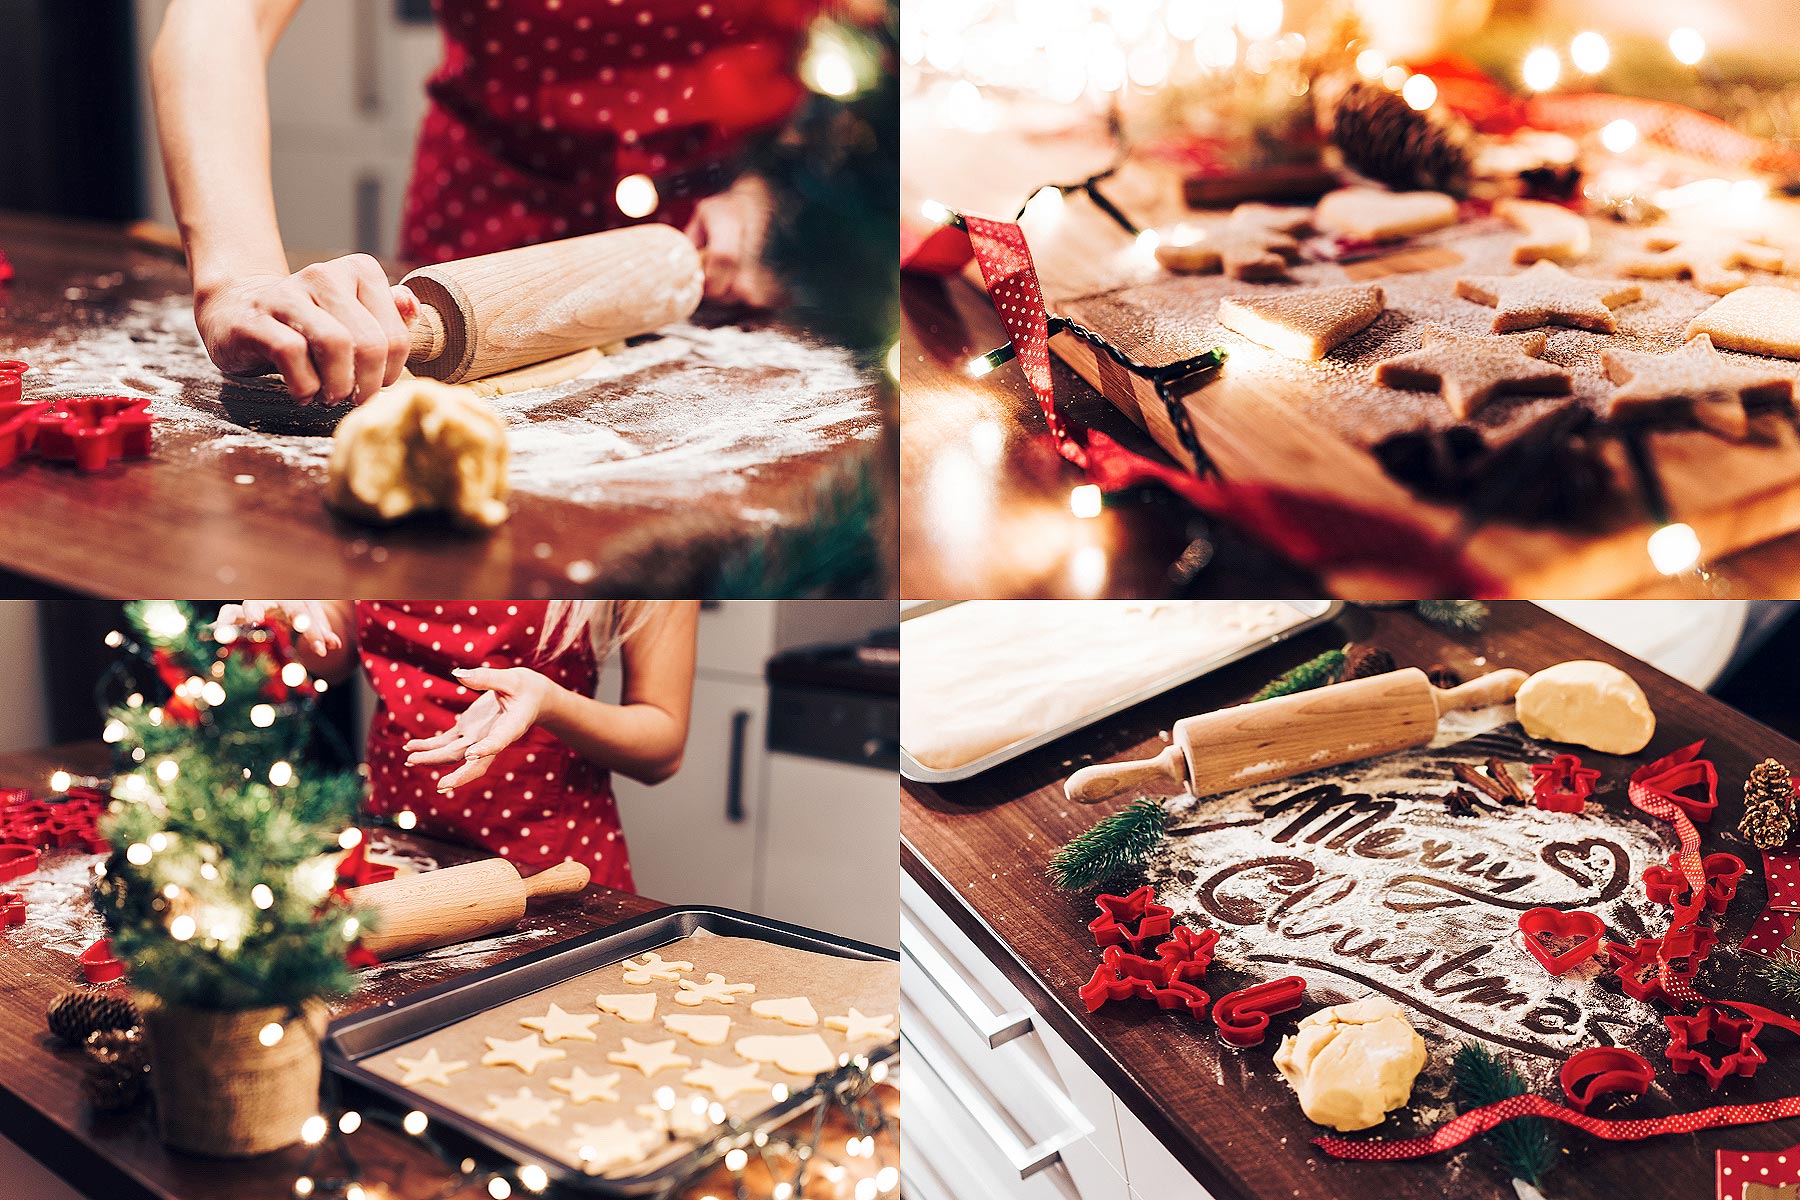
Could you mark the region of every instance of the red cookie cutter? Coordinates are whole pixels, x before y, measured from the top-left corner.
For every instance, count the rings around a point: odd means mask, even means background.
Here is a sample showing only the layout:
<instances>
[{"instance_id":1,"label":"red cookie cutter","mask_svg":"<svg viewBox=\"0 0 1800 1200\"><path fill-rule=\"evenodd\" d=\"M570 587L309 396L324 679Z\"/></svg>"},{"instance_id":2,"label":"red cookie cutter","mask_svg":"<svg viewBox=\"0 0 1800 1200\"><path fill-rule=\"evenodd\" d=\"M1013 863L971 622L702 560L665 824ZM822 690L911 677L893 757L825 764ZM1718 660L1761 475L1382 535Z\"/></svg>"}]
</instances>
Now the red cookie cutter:
<instances>
[{"instance_id":1,"label":"red cookie cutter","mask_svg":"<svg viewBox=\"0 0 1800 1200\"><path fill-rule=\"evenodd\" d=\"M1717 808L1717 773L1713 763L1705 759L1689 758L1642 782L1656 794L1668 800L1680 809L1697 825L1709 822ZM1665 758L1663 762L1685 755L1696 755L1704 743L1696 743ZM1699 798L1682 795L1680 789L1702 786L1705 794Z\"/></svg>"},{"instance_id":2,"label":"red cookie cutter","mask_svg":"<svg viewBox=\"0 0 1800 1200\"><path fill-rule=\"evenodd\" d=\"M1696 924L1667 932L1661 939L1662 956L1670 961L1681 960L1691 960L1695 970L1717 943L1718 937L1715 931L1709 927Z\"/></svg>"},{"instance_id":3,"label":"red cookie cutter","mask_svg":"<svg viewBox=\"0 0 1800 1200\"><path fill-rule=\"evenodd\" d=\"M1663 938L1639 938L1630 946L1609 942L1605 943L1611 970L1618 978L1623 992L1634 999L1647 1002L1666 997L1660 982L1661 959ZM1671 971L1678 979L1691 980L1698 969L1698 961L1670 958Z\"/></svg>"},{"instance_id":4,"label":"red cookie cutter","mask_svg":"<svg viewBox=\"0 0 1800 1200\"><path fill-rule=\"evenodd\" d=\"M148 411L150 400L139 397L105 395L57 398L49 402L36 416L35 451L40 458L73 462L82 472L98 472L116 459L146 458L151 450L153 417Z\"/></svg>"},{"instance_id":5,"label":"red cookie cutter","mask_svg":"<svg viewBox=\"0 0 1800 1200\"><path fill-rule=\"evenodd\" d=\"M40 856L38 849L30 845L23 845L10 842L0 842L0 882L10 881L33 871L37 868Z\"/></svg>"},{"instance_id":6,"label":"red cookie cutter","mask_svg":"<svg viewBox=\"0 0 1800 1200\"><path fill-rule=\"evenodd\" d=\"M19 403L22 399L22 377L31 367L26 361L9 359L0 361L0 404L9 403Z\"/></svg>"},{"instance_id":7,"label":"red cookie cutter","mask_svg":"<svg viewBox=\"0 0 1800 1200\"><path fill-rule=\"evenodd\" d=\"M1222 996L1213 1006L1213 1018L1222 1040L1236 1047L1248 1047L1258 1045L1266 1038L1272 1016L1299 1007L1307 984L1300 976L1290 976L1251 986Z\"/></svg>"},{"instance_id":8,"label":"red cookie cutter","mask_svg":"<svg viewBox=\"0 0 1800 1200\"><path fill-rule=\"evenodd\" d=\"M1186 982L1176 981L1153 990L1152 997L1160 1008L1170 1010L1185 1007L1191 1015L1197 1019L1204 1016L1211 1001L1208 992Z\"/></svg>"},{"instance_id":9,"label":"red cookie cutter","mask_svg":"<svg viewBox=\"0 0 1800 1200\"><path fill-rule=\"evenodd\" d=\"M1088 924L1098 946L1129 945L1133 952L1140 951L1147 942L1169 935L1172 926L1173 910L1155 902L1153 888L1147 884L1126 895L1101 895L1095 900L1101 914ZM1135 933L1129 926L1136 922Z\"/></svg>"},{"instance_id":10,"label":"red cookie cutter","mask_svg":"<svg viewBox=\"0 0 1800 1200\"><path fill-rule=\"evenodd\" d=\"M1671 1034L1666 1056L1677 1075L1698 1072L1706 1078L1711 1090L1717 1090L1724 1081L1733 1076L1751 1077L1768 1060L1754 1040L1763 1024L1753 1017L1733 1018L1714 1005L1705 1005L1693 1016L1670 1015L1663 1019ZM1709 1042L1730 1048L1728 1053L1716 1060L1702 1052L1699 1048Z\"/></svg>"},{"instance_id":11,"label":"red cookie cutter","mask_svg":"<svg viewBox=\"0 0 1800 1200\"><path fill-rule=\"evenodd\" d=\"M1537 907L1520 914L1517 924L1524 935L1526 949L1550 974L1559 976L1595 956L1600 950L1604 925L1598 916L1584 910L1563 911L1552 907ZM1558 952L1548 939L1572 939L1571 944Z\"/></svg>"},{"instance_id":12,"label":"red cookie cutter","mask_svg":"<svg viewBox=\"0 0 1800 1200\"><path fill-rule=\"evenodd\" d=\"M23 924L26 914L26 904L22 894L16 892L0 891L0 927L14 926Z\"/></svg>"},{"instance_id":13,"label":"red cookie cutter","mask_svg":"<svg viewBox=\"0 0 1800 1200\"><path fill-rule=\"evenodd\" d=\"M122 978L125 973L124 963L112 956L108 939L103 938L82 951L78 959L83 975L89 983L102 984Z\"/></svg>"},{"instance_id":14,"label":"red cookie cutter","mask_svg":"<svg viewBox=\"0 0 1800 1200\"><path fill-rule=\"evenodd\" d=\"M1146 979L1122 977L1118 962L1111 958L1106 958L1098 965L1089 981L1078 989L1078 994L1084 1002L1089 1013L1095 1012L1106 1003L1135 997L1150 998L1154 988Z\"/></svg>"},{"instance_id":15,"label":"red cookie cutter","mask_svg":"<svg viewBox=\"0 0 1800 1200\"><path fill-rule=\"evenodd\" d=\"M1559 1072L1559 1082L1569 1105L1578 1112L1586 1114L1590 1105L1604 1096L1618 1094L1645 1095L1653 1079L1653 1067L1643 1056L1622 1047L1596 1046L1579 1051L1564 1062Z\"/></svg>"},{"instance_id":16,"label":"red cookie cutter","mask_svg":"<svg viewBox=\"0 0 1800 1200\"><path fill-rule=\"evenodd\" d=\"M1162 974L1161 982L1166 986L1179 982L1190 982L1203 978L1214 957L1219 936L1217 932L1211 929L1196 931L1186 926L1180 926L1173 929L1169 938L1156 948L1155 954L1161 964Z\"/></svg>"},{"instance_id":17,"label":"red cookie cutter","mask_svg":"<svg viewBox=\"0 0 1800 1200\"><path fill-rule=\"evenodd\" d=\"M1558 754L1547 764L1531 764L1530 769L1534 777L1533 795L1536 806L1545 810L1577 814L1584 812L1585 802L1601 776L1598 770L1582 767L1580 758L1572 754Z\"/></svg>"},{"instance_id":18,"label":"red cookie cutter","mask_svg":"<svg viewBox=\"0 0 1800 1200\"><path fill-rule=\"evenodd\" d=\"M1746 865L1742 859L1729 853L1719 852L1707 855L1702 861L1705 907L1714 913L1723 914L1734 897L1739 883L1746 872ZM1670 856L1668 866L1652 865L1643 872L1642 879L1648 900L1666 907L1689 902L1689 884L1679 867L1680 852Z\"/></svg>"}]
</instances>

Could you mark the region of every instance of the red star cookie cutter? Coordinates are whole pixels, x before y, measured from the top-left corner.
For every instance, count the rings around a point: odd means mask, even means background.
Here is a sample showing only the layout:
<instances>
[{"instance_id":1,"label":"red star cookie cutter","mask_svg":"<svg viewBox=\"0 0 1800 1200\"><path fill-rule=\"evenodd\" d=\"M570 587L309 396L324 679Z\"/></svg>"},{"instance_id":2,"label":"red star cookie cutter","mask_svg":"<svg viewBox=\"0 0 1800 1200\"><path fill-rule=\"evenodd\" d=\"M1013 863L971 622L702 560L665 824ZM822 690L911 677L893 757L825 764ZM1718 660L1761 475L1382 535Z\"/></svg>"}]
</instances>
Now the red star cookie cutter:
<instances>
[{"instance_id":1,"label":"red star cookie cutter","mask_svg":"<svg viewBox=\"0 0 1800 1200\"><path fill-rule=\"evenodd\" d=\"M8 842L0 842L0 883L18 878L35 870L38 866L40 855L38 849L34 846Z\"/></svg>"},{"instance_id":2,"label":"red star cookie cutter","mask_svg":"<svg viewBox=\"0 0 1800 1200\"><path fill-rule=\"evenodd\" d=\"M151 448L153 420L147 398L112 395L62 397L51 401L36 415L35 453L45 459L73 462L82 472L98 472L115 460L148 457Z\"/></svg>"},{"instance_id":3,"label":"red star cookie cutter","mask_svg":"<svg viewBox=\"0 0 1800 1200\"><path fill-rule=\"evenodd\" d=\"M1213 1018L1222 1040L1239 1048L1258 1045L1266 1038L1272 1016L1298 1007L1302 1001L1306 984L1302 977L1290 976L1250 986L1222 996L1213 1006Z\"/></svg>"},{"instance_id":4,"label":"red star cookie cutter","mask_svg":"<svg viewBox=\"0 0 1800 1200\"><path fill-rule=\"evenodd\" d=\"M0 890L0 927L16 926L23 924L26 914L26 906L24 898L21 893Z\"/></svg>"},{"instance_id":5,"label":"red star cookie cutter","mask_svg":"<svg viewBox=\"0 0 1800 1200\"><path fill-rule=\"evenodd\" d=\"M1729 853L1719 852L1705 856L1702 861L1705 907L1716 914L1723 914L1734 897L1739 883L1746 872L1746 865L1742 859ZM1642 879L1648 900L1666 907L1689 902L1689 884L1679 867L1680 853L1672 854L1667 865L1652 865L1643 872Z\"/></svg>"},{"instance_id":6,"label":"red star cookie cutter","mask_svg":"<svg viewBox=\"0 0 1800 1200\"><path fill-rule=\"evenodd\" d=\"M1162 966L1162 983L1167 986L1179 982L1190 982L1203 978L1214 957L1219 936L1217 932L1211 929L1196 931L1186 926L1178 926L1173 929L1169 938L1156 948L1155 953Z\"/></svg>"},{"instance_id":7,"label":"red star cookie cutter","mask_svg":"<svg viewBox=\"0 0 1800 1200\"><path fill-rule=\"evenodd\" d=\"M1649 1002L1666 997L1660 982L1661 958L1663 951L1663 938L1639 938L1630 946L1609 942L1605 943L1611 971L1618 977L1622 991L1638 1001ZM1670 957L1671 972L1679 979L1691 980L1699 967L1695 959Z\"/></svg>"},{"instance_id":8,"label":"red star cookie cutter","mask_svg":"<svg viewBox=\"0 0 1800 1200\"><path fill-rule=\"evenodd\" d=\"M1547 764L1531 764L1530 769L1534 777L1533 796L1537 807L1551 811L1580 814L1600 777L1599 770L1582 767L1580 758L1572 754L1558 754Z\"/></svg>"},{"instance_id":9,"label":"red star cookie cutter","mask_svg":"<svg viewBox=\"0 0 1800 1200\"><path fill-rule=\"evenodd\" d=\"M1537 907L1521 913L1516 924L1524 935L1525 948L1550 974L1559 976L1595 956L1600 950L1604 925L1598 916L1584 910L1563 911L1552 907Z\"/></svg>"},{"instance_id":10,"label":"red star cookie cutter","mask_svg":"<svg viewBox=\"0 0 1800 1200\"><path fill-rule=\"evenodd\" d=\"M1146 884L1123 896L1102 894L1095 899L1101 914L1088 924L1098 946L1129 945L1134 953L1140 951L1146 943L1170 934L1174 910L1156 903L1152 887ZM1131 927L1134 922L1137 926L1134 932Z\"/></svg>"},{"instance_id":11,"label":"red star cookie cutter","mask_svg":"<svg viewBox=\"0 0 1800 1200\"><path fill-rule=\"evenodd\" d=\"M1622 1047L1596 1046L1579 1051L1564 1062L1559 1072L1559 1081L1570 1106L1585 1115L1592 1103L1607 1095L1645 1095L1653 1078L1653 1067L1643 1056Z\"/></svg>"},{"instance_id":12,"label":"red star cookie cutter","mask_svg":"<svg viewBox=\"0 0 1800 1200\"><path fill-rule=\"evenodd\" d=\"M1663 1019L1671 1034L1666 1056L1676 1074L1699 1073L1708 1081L1711 1090L1717 1090L1724 1081L1733 1076L1751 1077L1768 1059L1754 1041L1763 1024L1754 1017L1733 1018L1714 1005L1705 1005L1693 1016L1669 1015ZM1700 1049L1709 1042L1727 1048L1728 1053L1715 1060Z\"/></svg>"},{"instance_id":13,"label":"red star cookie cutter","mask_svg":"<svg viewBox=\"0 0 1800 1200\"><path fill-rule=\"evenodd\" d=\"M102 984L122 978L126 974L123 962L113 957L108 940L103 938L82 951L78 959L83 975L89 983Z\"/></svg>"}]
</instances>

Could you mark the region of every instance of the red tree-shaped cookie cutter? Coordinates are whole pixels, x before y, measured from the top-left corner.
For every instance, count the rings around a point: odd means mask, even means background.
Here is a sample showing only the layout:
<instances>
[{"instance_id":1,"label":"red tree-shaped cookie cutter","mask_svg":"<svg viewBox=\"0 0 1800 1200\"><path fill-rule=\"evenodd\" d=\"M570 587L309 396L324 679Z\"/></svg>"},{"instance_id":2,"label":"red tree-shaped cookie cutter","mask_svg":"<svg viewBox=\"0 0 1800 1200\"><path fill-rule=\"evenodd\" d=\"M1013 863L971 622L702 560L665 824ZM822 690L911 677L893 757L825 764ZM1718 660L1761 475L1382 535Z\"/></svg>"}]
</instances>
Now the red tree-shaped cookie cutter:
<instances>
[{"instance_id":1,"label":"red tree-shaped cookie cutter","mask_svg":"<svg viewBox=\"0 0 1800 1200\"><path fill-rule=\"evenodd\" d=\"M1723 914L1734 897L1738 886L1746 871L1746 865L1740 857L1724 852L1706 855L1702 861L1705 907L1716 914ZM1647 898L1654 903L1667 907L1690 901L1688 882L1679 867L1680 852L1670 856L1668 866L1653 865L1645 869L1642 878Z\"/></svg>"},{"instance_id":2,"label":"red tree-shaped cookie cutter","mask_svg":"<svg viewBox=\"0 0 1800 1200\"><path fill-rule=\"evenodd\" d=\"M1219 936L1217 932L1209 929L1196 931L1186 926L1178 926L1173 929L1169 938L1156 948L1155 953L1162 967L1161 983L1166 986L1179 982L1191 982L1203 978L1214 957Z\"/></svg>"},{"instance_id":3,"label":"red tree-shaped cookie cutter","mask_svg":"<svg viewBox=\"0 0 1800 1200\"><path fill-rule=\"evenodd\" d=\"M26 906L24 898L21 893L0 890L0 927L22 925L26 916Z\"/></svg>"},{"instance_id":4,"label":"red tree-shaped cookie cutter","mask_svg":"<svg viewBox=\"0 0 1800 1200\"><path fill-rule=\"evenodd\" d=\"M1768 1060L1754 1040L1763 1024L1754 1017L1733 1018L1714 1005L1705 1005L1693 1016L1670 1015L1663 1019L1671 1035L1666 1055L1674 1071L1679 1074L1700 1072L1714 1091L1732 1075L1750 1077ZM1728 1049L1725 1055L1715 1060L1699 1049L1710 1041Z\"/></svg>"},{"instance_id":5,"label":"red tree-shaped cookie cutter","mask_svg":"<svg viewBox=\"0 0 1800 1200\"><path fill-rule=\"evenodd\" d=\"M1537 907L1521 913L1517 923L1525 939L1525 948L1550 974L1560 976L1599 953L1604 926L1598 915L1582 910L1564 911L1549 907ZM1568 941L1568 946L1558 951L1552 943Z\"/></svg>"},{"instance_id":6,"label":"red tree-shaped cookie cutter","mask_svg":"<svg viewBox=\"0 0 1800 1200\"><path fill-rule=\"evenodd\" d=\"M1654 795L1665 799L1680 809L1696 824L1708 823L1717 808L1717 772L1712 762L1697 757L1704 744L1703 740L1671 753L1653 765L1669 764L1659 773L1639 780ZM1704 796L1697 798L1681 794L1681 790L1696 786L1703 787Z\"/></svg>"},{"instance_id":7,"label":"red tree-shaped cookie cutter","mask_svg":"<svg viewBox=\"0 0 1800 1200\"><path fill-rule=\"evenodd\" d=\"M89 983L102 984L122 978L125 973L124 963L111 955L109 940L103 938L91 945L80 954L78 959L83 975Z\"/></svg>"},{"instance_id":8,"label":"red tree-shaped cookie cutter","mask_svg":"<svg viewBox=\"0 0 1800 1200\"><path fill-rule=\"evenodd\" d=\"M1585 802L1601 776L1598 770L1582 767L1580 758L1572 754L1558 754L1547 764L1531 764L1530 769L1534 777L1533 794L1536 806L1546 810L1577 814L1584 812Z\"/></svg>"},{"instance_id":9,"label":"red tree-shaped cookie cutter","mask_svg":"<svg viewBox=\"0 0 1800 1200\"><path fill-rule=\"evenodd\" d=\"M1643 1056L1622 1047L1596 1046L1578 1052L1565 1061L1559 1072L1559 1082L1569 1105L1579 1112L1586 1114L1590 1105L1605 1095L1620 1094L1645 1095L1653 1078L1653 1067Z\"/></svg>"},{"instance_id":10,"label":"red tree-shaped cookie cutter","mask_svg":"<svg viewBox=\"0 0 1800 1200\"><path fill-rule=\"evenodd\" d=\"M1618 977L1622 992L1638 1001L1649 1002L1666 997L1660 982L1660 975L1664 938L1639 938L1630 946L1609 942L1605 944L1611 971ZM1669 961L1672 974L1680 980L1691 980L1698 969L1698 959L1690 957L1671 956Z\"/></svg>"},{"instance_id":11,"label":"red tree-shaped cookie cutter","mask_svg":"<svg viewBox=\"0 0 1800 1200\"><path fill-rule=\"evenodd\" d=\"M1236 1047L1258 1046L1265 1038L1273 1015L1292 1010L1301 1004L1306 985L1303 978L1295 975L1251 986L1222 996L1213 1006L1213 1018L1222 1040Z\"/></svg>"},{"instance_id":12,"label":"red tree-shaped cookie cutter","mask_svg":"<svg viewBox=\"0 0 1800 1200\"><path fill-rule=\"evenodd\" d=\"M1098 946L1129 945L1134 953L1140 951L1146 943L1168 935L1172 928L1173 912L1171 908L1156 903L1152 887L1146 884L1123 896L1103 894L1095 899L1101 914L1088 924Z\"/></svg>"}]
</instances>

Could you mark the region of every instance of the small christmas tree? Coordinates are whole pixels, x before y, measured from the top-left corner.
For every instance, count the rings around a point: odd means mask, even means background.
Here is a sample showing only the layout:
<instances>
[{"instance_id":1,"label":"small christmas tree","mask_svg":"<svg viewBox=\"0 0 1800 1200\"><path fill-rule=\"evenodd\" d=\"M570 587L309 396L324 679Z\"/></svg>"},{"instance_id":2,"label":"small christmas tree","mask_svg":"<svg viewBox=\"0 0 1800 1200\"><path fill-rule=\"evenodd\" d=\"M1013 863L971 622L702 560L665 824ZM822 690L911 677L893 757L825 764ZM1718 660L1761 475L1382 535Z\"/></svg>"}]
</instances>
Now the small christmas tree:
<instances>
[{"instance_id":1,"label":"small christmas tree","mask_svg":"<svg viewBox=\"0 0 1800 1200\"><path fill-rule=\"evenodd\" d=\"M1758 847L1765 850L1779 848L1787 843L1792 828L1794 813L1794 788L1790 773L1782 764L1773 759L1766 759L1753 768L1745 784L1745 811L1739 827L1740 831Z\"/></svg>"},{"instance_id":2,"label":"small christmas tree","mask_svg":"<svg viewBox=\"0 0 1800 1200\"><path fill-rule=\"evenodd\" d=\"M110 634L108 643L132 653L150 672L109 714L104 737L116 747L125 771L115 781L116 804L104 830L116 851L98 871L93 893L116 955L127 962L134 986L170 1004L219 1012L287 1005L349 992L355 980L345 955L359 932L360 918L335 891L337 851L361 841L353 824L362 788L354 772L315 771L303 760L319 686L288 656L285 640L269 631L211 630L196 623L192 608L173 601L140 601L126 608L132 634Z\"/></svg>"}]
</instances>

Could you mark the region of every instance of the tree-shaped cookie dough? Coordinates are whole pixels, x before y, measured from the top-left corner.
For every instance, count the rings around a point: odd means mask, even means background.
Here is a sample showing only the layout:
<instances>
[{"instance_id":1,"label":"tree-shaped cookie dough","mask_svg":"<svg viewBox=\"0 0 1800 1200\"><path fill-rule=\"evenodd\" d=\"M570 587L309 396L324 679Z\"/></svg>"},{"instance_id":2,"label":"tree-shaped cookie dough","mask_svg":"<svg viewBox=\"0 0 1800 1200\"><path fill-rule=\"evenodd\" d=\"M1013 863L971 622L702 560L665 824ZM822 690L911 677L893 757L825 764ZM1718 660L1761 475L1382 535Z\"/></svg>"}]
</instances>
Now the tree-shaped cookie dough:
<instances>
[{"instance_id":1,"label":"tree-shaped cookie dough","mask_svg":"<svg viewBox=\"0 0 1800 1200\"><path fill-rule=\"evenodd\" d=\"M1428 325L1421 334L1421 349L1377 363L1371 374L1377 383L1404 390L1439 391L1448 408L1458 419L1466 419L1497 395L1562 395L1570 392L1570 375L1565 369L1540 360L1548 341L1542 332L1505 338L1457 333Z\"/></svg>"},{"instance_id":2,"label":"tree-shaped cookie dough","mask_svg":"<svg viewBox=\"0 0 1800 1200\"><path fill-rule=\"evenodd\" d=\"M1757 236L1707 228L1654 230L1644 236L1644 253L1629 260L1622 266L1626 274L1640 278L1663 279L1690 278L1696 287L1716 295L1726 295L1753 282L1743 267L1772 272L1782 270L1784 255L1780 248L1761 241Z\"/></svg>"},{"instance_id":3,"label":"tree-shaped cookie dough","mask_svg":"<svg viewBox=\"0 0 1800 1200\"><path fill-rule=\"evenodd\" d=\"M1223 326L1288 357L1311 361L1322 359L1331 350L1372 323L1384 310L1384 295L1379 285L1355 285L1287 291L1263 295L1227 297L1219 302L1218 319Z\"/></svg>"},{"instance_id":4,"label":"tree-shaped cookie dough","mask_svg":"<svg viewBox=\"0 0 1800 1200\"><path fill-rule=\"evenodd\" d=\"M1567 264L1585 257L1591 247L1591 233L1587 220L1583 215L1557 204L1508 196L1497 201L1493 209L1494 213L1526 234L1513 248L1511 257L1514 263L1525 266L1542 259Z\"/></svg>"},{"instance_id":5,"label":"tree-shaped cookie dough","mask_svg":"<svg viewBox=\"0 0 1800 1200\"><path fill-rule=\"evenodd\" d=\"M1171 272L1208 274L1221 271L1227 276L1256 283L1288 279L1288 265L1298 257L1300 245L1291 232L1307 224L1311 210L1304 208L1280 208L1262 204L1240 204L1224 224L1211 230L1185 232L1158 243L1155 253L1159 263Z\"/></svg>"},{"instance_id":6,"label":"tree-shaped cookie dough","mask_svg":"<svg viewBox=\"0 0 1800 1200\"><path fill-rule=\"evenodd\" d=\"M1705 333L1721 349L1800 360L1800 291L1769 285L1756 285L1739 289L1723 297L1694 318L1686 328L1685 337L1692 338Z\"/></svg>"},{"instance_id":7,"label":"tree-shaped cookie dough","mask_svg":"<svg viewBox=\"0 0 1800 1200\"><path fill-rule=\"evenodd\" d=\"M1455 295L1497 309L1492 326L1494 332L1507 332L1554 324L1610 334L1618 328L1611 309L1641 299L1641 286L1628 281L1588 279L1576 276L1549 261L1539 261L1523 271L1511 276L1471 276L1455 281Z\"/></svg>"},{"instance_id":8,"label":"tree-shaped cookie dough","mask_svg":"<svg viewBox=\"0 0 1800 1200\"><path fill-rule=\"evenodd\" d=\"M1626 420L1641 412L1663 410L1677 404L1688 404L1697 423L1731 439L1742 439L1749 429L1745 403L1790 400L1793 393L1793 379L1785 371L1756 361L1729 358L1715 348L1704 333L1672 352L1648 353L1609 349L1601 357L1609 378L1620 385L1609 399L1608 417Z\"/></svg>"}]
</instances>

